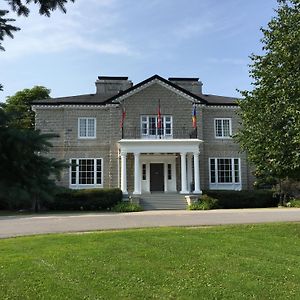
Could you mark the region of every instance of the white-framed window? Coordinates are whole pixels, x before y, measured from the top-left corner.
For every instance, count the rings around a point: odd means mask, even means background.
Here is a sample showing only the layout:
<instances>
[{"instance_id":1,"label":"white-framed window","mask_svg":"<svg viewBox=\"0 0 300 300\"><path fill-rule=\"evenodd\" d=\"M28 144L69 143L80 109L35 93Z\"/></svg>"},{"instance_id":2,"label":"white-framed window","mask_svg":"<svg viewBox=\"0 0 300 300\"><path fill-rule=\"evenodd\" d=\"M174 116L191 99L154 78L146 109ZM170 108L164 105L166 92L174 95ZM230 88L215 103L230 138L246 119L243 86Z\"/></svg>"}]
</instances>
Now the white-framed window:
<instances>
[{"instance_id":1,"label":"white-framed window","mask_svg":"<svg viewBox=\"0 0 300 300\"><path fill-rule=\"evenodd\" d=\"M85 117L82 117L78 118L78 138L85 139L92 139L96 138L96 118Z\"/></svg>"},{"instance_id":2,"label":"white-framed window","mask_svg":"<svg viewBox=\"0 0 300 300\"><path fill-rule=\"evenodd\" d=\"M157 138L161 137L166 138L171 138L173 134L172 116L168 115L162 115L161 118L161 128L158 128L158 116L156 115L144 115L142 116L141 117L141 134L143 138Z\"/></svg>"},{"instance_id":3,"label":"white-framed window","mask_svg":"<svg viewBox=\"0 0 300 300\"><path fill-rule=\"evenodd\" d=\"M70 186L74 188L95 187L103 187L103 158L71 158L70 161Z\"/></svg>"},{"instance_id":4,"label":"white-framed window","mask_svg":"<svg viewBox=\"0 0 300 300\"><path fill-rule=\"evenodd\" d=\"M241 189L241 183L240 158L209 158L210 186L214 188L224 188L226 185L228 189Z\"/></svg>"},{"instance_id":5,"label":"white-framed window","mask_svg":"<svg viewBox=\"0 0 300 300\"><path fill-rule=\"evenodd\" d=\"M227 138L231 138L232 132L232 125L231 118L215 118L214 121L215 134L215 138L223 138L221 139Z\"/></svg>"}]
</instances>

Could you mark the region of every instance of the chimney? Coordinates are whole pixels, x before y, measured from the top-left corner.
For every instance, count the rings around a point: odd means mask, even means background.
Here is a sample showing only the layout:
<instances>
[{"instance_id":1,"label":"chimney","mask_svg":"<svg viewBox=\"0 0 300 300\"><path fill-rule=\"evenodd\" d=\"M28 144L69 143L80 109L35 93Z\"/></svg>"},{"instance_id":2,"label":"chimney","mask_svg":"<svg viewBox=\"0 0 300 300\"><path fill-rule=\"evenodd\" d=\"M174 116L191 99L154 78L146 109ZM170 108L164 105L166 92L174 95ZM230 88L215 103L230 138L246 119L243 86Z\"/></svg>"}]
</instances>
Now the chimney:
<instances>
[{"instance_id":1,"label":"chimney","mask_svg":"<svg viewBox=\"0 0 300 300\"><path fill-rule=\"evenodd\" d=\"M99 94L103 95L112 96L117 94L121 91L127 90L129 88L133 85L132 81L128 80L128 77L112 76L98 76L98 78L96 82L95 81L96 87L96 93Z\"/></svg>"},{"instance_id":2,"label":"chimney","mask_svg":"<svg viewBox=\"0 0 300 300\"><path fill-rule=\"evenodd\" d=\"M197 94L202 94L202 86L203 84L200 80L199 82L199 78L194 78L176 77L171 77L167 79L177 85L187 90L192 93Z\"/></svg>"}]
</instances>

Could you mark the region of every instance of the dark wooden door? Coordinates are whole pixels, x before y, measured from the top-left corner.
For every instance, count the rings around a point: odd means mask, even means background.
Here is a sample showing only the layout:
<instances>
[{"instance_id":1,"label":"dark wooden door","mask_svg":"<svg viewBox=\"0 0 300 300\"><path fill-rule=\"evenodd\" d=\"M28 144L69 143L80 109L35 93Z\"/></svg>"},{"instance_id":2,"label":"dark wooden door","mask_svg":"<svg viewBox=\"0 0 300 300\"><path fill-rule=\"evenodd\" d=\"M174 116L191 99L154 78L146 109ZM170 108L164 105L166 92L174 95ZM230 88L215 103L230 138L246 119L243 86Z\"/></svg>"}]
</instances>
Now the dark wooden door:
<instances>
[{"instance_id":1,"label":"dark wooden door","mask_svg":"<svg viewBox=\"0 0 300 300\"><path fill-rule=\"evenodd\" d=\"M164 191L164 164L162 163L154 163L150 164L150 191Z\"/></svg>"}]
</instances>

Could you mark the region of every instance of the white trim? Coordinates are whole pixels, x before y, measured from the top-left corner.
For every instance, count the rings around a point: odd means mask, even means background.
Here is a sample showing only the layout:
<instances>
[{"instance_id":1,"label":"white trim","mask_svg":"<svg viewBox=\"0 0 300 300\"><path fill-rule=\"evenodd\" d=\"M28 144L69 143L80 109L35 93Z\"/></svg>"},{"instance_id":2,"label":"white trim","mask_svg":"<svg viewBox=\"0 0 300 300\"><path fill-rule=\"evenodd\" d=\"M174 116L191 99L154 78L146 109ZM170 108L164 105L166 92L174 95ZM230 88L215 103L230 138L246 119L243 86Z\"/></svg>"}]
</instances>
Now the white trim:
<instances>
[{"instance_id":1,"label":"white trim","mask_svg":"<svg viewBox=\"0 0 300 300\"><path fill-rule=\"evenodd\" d=\"M142 171L142 165L145 164L146 166L146 180L142 180L142 176L141 179L141 189L142 193L149 193L150 191L150 164L153 163L160 163L164 164L164 192L176 192L176 158L175 154L161 155L148 155L142 154L140 158L140 166ZM172 179L168 181L167 166L169 164L171 164Z\"/></svg>"},{"instance_id":2,"label":"white trim","mask_svg":"<svg viewBox=\"0 0 300 300\"><path fill-rule=\"evenodd\" d=\"M72 185L72 165L70 165L69 170L69 188L74 189L96 188L103 188L104 182L104 167L103 158L95 157L97 158L84 157L80 157L82 158L70 158L69 160L70 164L72 164L72 160L76 160L76 183ZM93 160L94 162L94 184L79 184L79 160ZM101 184L97 184L97 160L101 160Z\"/></svg>"},{"instance_id":3,"label":"white trim","mask_svg":"<svg viewBox=\"0 0 300 300\"><path fill-rule=\"evenodd\" d=\"M219 118L214 118L214 135L216 139L232 139L232 118L227 118L217 117ZM216 133L216 122L217 120L221 120L222 128L221 127L222 131L222 136L217 136ZM224 136L224 132L223 121L225 120L229 120L229 136Z\"/></svg>"},{"instance_id":4,"label":"white trim","mask_svg":"<svg viewBox=\"0 0 300 300\"><path fill-rule=\"evenodd\" d=\"M241 170L241 159L238 157L209 157L208 160L209 180L209 188L215 190L240 190L242 189ZM231 161L231 169L232 182L225 183L219 182L218 181L218 160L221 159L230 159ZM235 182L234 165L234 160L238 158L239 168L239 182ZM213 159L215 160L215 181L213 184L211 181L211 166L210 162L212 158Z\"/></svg>"},{"instance_id":5,"label":"white trim","mask_svg":"<svg viewBox=\"0 0 300 300\"><path fill-rule=\"evenodd\" d=\"M149 118L155 118L156 133L159 129L157 127L157 123L158 117L159 116L151 114L153 115L141 115L140 118L140 128L141 138L144 139L157 139L162 138L164 139L173 138L173 116L168 114L166 115L161 115L161 118L163 122L163 125L162 130L163 128L163 134L161 135L155 134L157 135L151 135L149 134L150 128L149 123L150 125ZM168 117L170 118L170 122L168 122L171 126L171 134L166 134L166 117ZM147 134L143 134L143 124L146 124L147 130ZM146 122L141 121L143 120L141 119L146 118Z\"/></svg>"},{"instance_id":6,"label":"white trim","mask_svg":"<svg viewBox=\"0 0 300 300\"><path fill-rule=\"evenodd\" d=\"M51 105L53 104L45 105L38 105L32 104L32 110L35 111L38 109L57 109L68 108L85 109L83 110L90 109L98 109L96 110L111 108L118 108L119 106L119 104L104 104L106 105L101 104L97 105L91 104L63 104Z\"/></svg>"},{"instance_id":7,"label":"white trim","mask_svg":"<svg viewBox=\"0 0 300 300\"><path fill-rule=\"evenodd\" d=\"M78 117L78 128L77 126L78 134L78 139L96 139L97 123L97 121L95 117ZM88 120L94 120L94 135L92 136L80 136L80 122L81 120L85 120L86 122L86 133L87 135L88 127Z\"/></svg>"},{"instance_id":8,"label":"white trim","mask_svg":"<svg viewBox=\"0 0 300 300\"><path fill-rule=\"evenodd\" d=\"M121 139L118 143L121 150L129 153L137 152L144 153L168 153L189 152L198 152L200 144L204 141L197 139L143 139L133 140L127 139Z\"/></svg>"},{"instance_id":9,"label":"white trim","mask_svg":"<svg viewBox=\"0 0 300 300\"><path fill-rule=\"evenodd\" d=\"M240 106L236 105L202 105L205 107L205 111L207 109L219 109L221 108L222 110L226 109L230 110L235 109L240 109Z\"/></svg>"}]
</instances>

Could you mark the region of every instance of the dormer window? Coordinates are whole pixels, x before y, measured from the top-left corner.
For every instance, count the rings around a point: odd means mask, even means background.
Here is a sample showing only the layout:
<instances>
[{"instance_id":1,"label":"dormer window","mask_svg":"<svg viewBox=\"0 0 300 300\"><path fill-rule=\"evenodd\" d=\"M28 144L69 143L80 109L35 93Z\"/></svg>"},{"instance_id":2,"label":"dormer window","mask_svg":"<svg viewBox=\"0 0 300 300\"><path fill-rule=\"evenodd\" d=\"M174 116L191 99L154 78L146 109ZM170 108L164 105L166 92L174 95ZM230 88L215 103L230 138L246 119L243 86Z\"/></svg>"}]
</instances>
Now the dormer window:
<instances>
[{"instance_id":1,"label":"dormer window","mask_svg":"<svg viewBox=\"0 0 300 300\"><path fill-rule=\"evenodd\" d=\"M215 120L214 118L215 126L215 138L220 138L222 139L231 138L232 133L231 118L216 118Z\"/></svg>"},{"instance_id":2,"label":"dormer window","mask_svg":"<svg viewBox=\"0 0 300 300\"><path fill-rule=\"evenodd\" d=\"M141 116L141 134L143 138L171 138L173 134L172 117L173 116L166 115L162 115L161 118L161 126L162 127L158 128L158 116L156 115L145 115Z\"/></svg>"}]
</instances>

